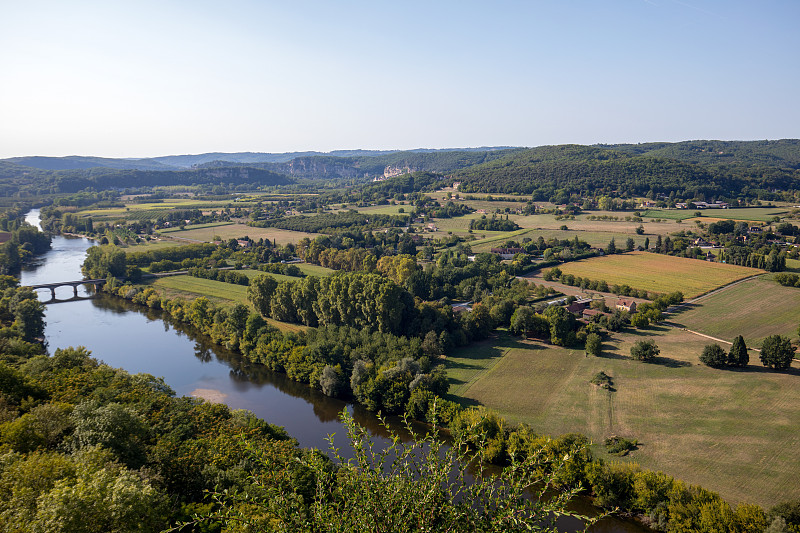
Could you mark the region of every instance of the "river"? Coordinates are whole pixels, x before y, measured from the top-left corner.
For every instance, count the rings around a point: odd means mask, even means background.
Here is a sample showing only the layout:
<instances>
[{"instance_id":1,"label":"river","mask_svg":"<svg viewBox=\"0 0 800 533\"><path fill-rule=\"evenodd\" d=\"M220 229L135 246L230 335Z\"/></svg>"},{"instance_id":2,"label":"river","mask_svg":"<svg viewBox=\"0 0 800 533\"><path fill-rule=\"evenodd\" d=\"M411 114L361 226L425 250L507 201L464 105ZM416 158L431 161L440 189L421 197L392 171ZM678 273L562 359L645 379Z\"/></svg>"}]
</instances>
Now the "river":
<instances>
[{"instance_id":1,"label":"river","mask_svg":"<svg viewBox=\"0 0 800 533\"><path fill-rule=\"evenodd\" d=\"M386 433L375 416L361 407L328 397L305 385L290 381L285 375L271 372L260 365L250 363L183 327L162 319L160 313L101 293L92 298L81 285L78 296L86 299L47 304L45 336L51 353L58 347L85 346L98 360L133 373L148 373L164 379L177 395L196 395L223 402L233 408L248 409L270 423L282 426L304 447L328 448L328 436L335 433L337 446L345 446L346 430L338 419L338 414L347 407L358 423L367 428L379 441ZM52 249L21 271L21 285L30 285L83 279L79 268L92 241L78 237L53 236ZM640 533L648 530L628 521L608 519L592 528L595 533ZM70 299L74 295L72 287L61 287L56 290L56 299ZM39 227L39 210L33 210L25 216L29 223ZM592 507L582 500L574 506L580 513L591 514ZM393 430L403 433L402 424L396 419L390 421ZM574 521L558 524L564 530L576 530ZM44 301L50 298L49 289L39 295Z\"/></svg>"}]
</instances>

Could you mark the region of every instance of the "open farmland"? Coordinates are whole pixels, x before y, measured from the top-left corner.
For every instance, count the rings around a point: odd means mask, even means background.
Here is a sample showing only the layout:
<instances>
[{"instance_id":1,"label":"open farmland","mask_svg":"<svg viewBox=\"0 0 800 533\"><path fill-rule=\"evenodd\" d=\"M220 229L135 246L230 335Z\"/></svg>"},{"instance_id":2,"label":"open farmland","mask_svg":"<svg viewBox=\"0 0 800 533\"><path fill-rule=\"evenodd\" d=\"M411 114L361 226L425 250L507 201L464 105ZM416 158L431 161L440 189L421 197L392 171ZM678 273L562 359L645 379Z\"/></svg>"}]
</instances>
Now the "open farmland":
<instances>
[{"instance_id":1,"label":"open farmland","mask_svg":"<svg viewBox=\"0 0 800 533\"><path fill-rule=\"evenodd\" d=\"M669 209L665 210L659 209L647 209L642 213L643 217L683 220L695 218L695 211L702 213L702 219L727 219L747 221L769 221L775 216L782 216L789 212L789 208L773 207L771 208L741 208L719 209Z\"/></svg>"},{"instance_id":2,"label":"open farmland","mask_svg":"<svg viewBox=\"0 0 800 533\"><path fill-rule=\"evenodd\" d=\"M304 237L308 237L312 239L320 234L313 233L299 232L274 228L260 228L248 226L244 224L230 224L223 226L217 226L169 232L171 237L180 238L204 242L211 242L216 235L225 240L247 236L254 240L264 239L275 240L279 244L295 243Z\"/></svg>"},{"instance_id":3,"label":"open farmland","mask_svg":"<svg viewBox=\"0 0 800 533\"><path fill-rule=\"evenodd\" d=\"M485 346L486 361L505 354L488 368L473 372L472 379L464 383L463 356L448 373L463 383L452 383L465 405L482 404L512 421L530 423L536 432L554 435L580 431L598 442L612 434L639 439L641 448L625 459L716 491L732 502L755 502L766 506L800 496L800 486L795 482L800 470L795 451L800 444L800 405L792 396L800 378L797 368L786 374L763 370L754 351L747 371L716 370L699 364L698 357L708 340L684 331L662 327L632 334L617 334L604 344L604 357L586 357L581 349L573 350L524 341L509 349L509 341L501 338ZM652 338L661 349L661 358L652 365L631 360L628 356L632 343L643 338ZM588 383L601 370L613 377L614 393ZM480 358L472 364L484 367Z\"/></svg>"},{"instance_id":4,"label":"open farmland","mask_svg":"<svg viewBox=\"0 0 800 533\"><path fill-rule=\"evenodd\" d=\"M687 299L698 296L716 288L746 277L762 273L763 271L750 268L645 252L630 252L630 253L605 256L567 263L559 266L563 273L595 280L604 280L610 285L617 284L659 293L681 291Z\"/></svg>"},{"instance_id":5,"label":"open farmland","mask_svg":"<svg viewBox=\"0 0 800 533\"><path fill-rule=\"evenodd\" d=\"M557 238L561 240L578 238L596 247L605 247L613 237L619 245L623 245L627 238L633 238L636 245L643 245L647 237L653 242L656 236L679 231L686 226L674 220L663 220L656 222L647 218L643 222L625 221L625 214L616 212L593 212L589 214L578 215L575 219L565 219L557 220L553 214L520 215L510 214L509 219L517 223L522 229L511 232L472 231L472 235L476 237L476 241L470 242L474 252L484 252L510 239L520 242L526 238L534 240L541 236L545 239ZM439 231L433 234L441 238L448 232L463 236L469 235L469 225L471 220L483 216L475 212L467 215L450 219L436 219L435 223ZM619 217L620 220L589 220L588 216L602 216ZM640 235L636 234L636 228L641 225L644 229L644 234ZM565 225L567 229L561 229Z\"/></svg>"},{"instance_id":6,"label":"open farmland","mask_svg":"<svg viewBox=\"0 0 800 533\"><path fill-rule=\"evenodd\" d=\"M797 337L797 329L800 322L800 289L782 286L772 280L770 274L754 279L750 279L703 298L691 305L684 308L669 318L670 322L676 323L693 330L715 337L731 341L738 335L742 335L749 346L759 346L765 337L777 334ZM768 301L776 304L767 306Z\"/></svg>"},{"instance_id":7,"label":"open farmland","mask_svg":"<svg viewBox=\"0 0 800 533\"><path fill-rule=\"evenodd\" d=\"M175 209L212 209L219 210L231 205L231 201L217 201L186 199L171 199L161 202L135 203L128 203L123 207L102 208L83 210L79 213L82 217L90 216L97 221L124 218L134 220L154 219L165 212Z\"/></svg>"},{"instance_id":8,"label":"open farmland","mask_svg":"<svg viewBox=\"0 0 800 533\"><path fill-rule=\"evenodd\" d=\"M225 226L235 224L232 222L212 222L212 223L189 225L184 226L184 228L177 227L163 228L158 231L163 234L167 234L176 232L181 231L187 231L206 228Z\"/></svg>"},{"instance_id":9,"label":"open farmland","mask_svg":"<svg viewBox=\"0 0 800 533\"><path fill-rule=\"evenodd\" d=\"M188 276L170 276L157 279L152 285L162 296L170 298L182 298L190 300L200 297L205 297L210 301L218 305L229 306L239 303L246 305L252 309L251 305L247 299L247 287L227 283ZM307 329L305 326L280 322L267 318L268 323L283 331L301 331Z\"/></svg>"},{"instance_id":10,"label":"open farmland","mask_svg":"<svg viewBox=\"0 0 800 533\"><path fill-rule=\"evenodd\" d=\"M248 287L185 275L162 277L151 283L153 287L164 292L167 297L183 297L189 299L205 296L210 300L220 305L231 305L238 303L249 305L246 293Z\"/></svg>"}]
</instances>

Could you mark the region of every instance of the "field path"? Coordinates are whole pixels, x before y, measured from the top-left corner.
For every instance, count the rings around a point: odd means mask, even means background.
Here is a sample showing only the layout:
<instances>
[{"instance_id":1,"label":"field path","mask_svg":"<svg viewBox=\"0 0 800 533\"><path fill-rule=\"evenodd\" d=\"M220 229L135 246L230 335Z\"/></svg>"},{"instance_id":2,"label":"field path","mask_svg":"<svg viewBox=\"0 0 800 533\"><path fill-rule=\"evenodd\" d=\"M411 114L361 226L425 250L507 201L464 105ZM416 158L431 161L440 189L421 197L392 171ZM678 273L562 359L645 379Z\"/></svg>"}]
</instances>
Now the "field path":
<instances>
[{"instance_id":1,"label":"field path","mask_svg":"<svg viewBox=\"0 0 800 533\"><path fill-rule=\"evenodd\" d=\"M706 298L724 291L742 283L761 277L764 274L758 274L735 281L692 299L681 303L671 307L666 310L665 314L669 315L682 308L693 305ZM683 326L665 320L659 323L676 329L680 329L696 335L729 345L732 345L732 342L683 327ZM748 350L752 350L760 353L761 349L748 347Z\"/></svg>"},{"instance_id":2,"label":"field path","mask_svg":"<svg viewBox=\"0 0 800 533\"><path fill-rule=\"evenodd\" d=\"M686 328L678 324L671 323L667 321L663 321L659 323L673 328L678 329L706 338L729 345L733 344L732 342L695 331ZM761 349L748 347L747 349L758 352L762 351L760 350Z\"/></svg>"},{"instance_id":3,"label":"field path","mask_svg":"<svg viewBox=\"0 0 800 533\"><path fill-rule=\"evenodd\" d=\"M756 274L730 283L694 298L671 307L667 311L668 314L682 307L694 304L708 297L719 293L744 282L763 276L765 274Z\"/></svg>"}]
</instances>

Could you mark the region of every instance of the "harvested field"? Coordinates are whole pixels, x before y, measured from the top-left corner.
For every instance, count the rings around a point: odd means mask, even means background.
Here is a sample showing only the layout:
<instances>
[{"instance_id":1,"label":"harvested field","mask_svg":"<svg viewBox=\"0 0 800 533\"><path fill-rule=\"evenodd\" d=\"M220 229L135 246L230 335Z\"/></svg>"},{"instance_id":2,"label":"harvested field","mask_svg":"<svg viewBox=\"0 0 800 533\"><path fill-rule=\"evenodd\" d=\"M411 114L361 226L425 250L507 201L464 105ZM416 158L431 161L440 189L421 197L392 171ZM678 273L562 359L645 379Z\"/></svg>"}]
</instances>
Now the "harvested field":
<instances>
[{"instance_id":1,"label":"harvested field","mask_svg":"<svg viewBox=\"0 0 800 533\"><path fill-rule=\"evenodd\" d=\"M765 275L758 278L750 279L703 298L669 317L670 322L679 324L689 329L732 342L737 335L743 335L748 346L759 347L764 338L770 335L780 334L796 338L798 326L800 322L800 288L784 287L772 280L772 275ZM777 302L774 306L765 307L765 302Z\"/></svg>"},{"instance_id":2,"label":"harvested field","mask_svg":"<svg viewBox=\"0 0 800 533\"><path fill-rule=\"evenodd\" d=\"M211 242L216 235L225 240L247 236L256 241L262 238L267 239L271 241L276 240L278 244L296 243L305 236L313 239L319 235L314 233L298 232L273 228L260 228L248 226L244 224L230 224L223 226L217 226L194 229L189 229L181 231L174 231L169 234L171 237L188 239L196 241Z\"/></svg>"},{"instance_id":3,"label":"harvested field","mask_svg":"<svg viewBox=\"0 0 800 533\"><path fill-rule=\"evenodd\" d=\"M596 443L613 434L638 439L642 445L625 461L633 461L648 469L661 470L678 478L719 492L731 502L753 502L769 507L783 500L800 497L800 486L795 482L800 470L795 451L800 442L800 403L794 402L792 391L797 387L800 373L796 367L786 374L763 370L755 353L751 351L751 365L744 371L717 370L699 364L699 355L709 340L681 330L660 327L631 334L616 334L604 343L603 357L586 357L580 348L573 350L536 343L522 343L509 349L507 339L485 346L484 353L505 353L487 369L476 372L470 386L456 385L466 405L483 404L512 421L530 423L537 432L554 435L575 431L589 435ZM662 350L658 360L651 364L634 361L628 357L630 346L642 338L652 338ZM588 383L599 370L611 375L616 392L606 391Z\"/></svg>"},{"instance_id":4,"label":"harvested field","mask_svg":"<svg viewBox=\"0 0 800 533\"><path fill-rule=\"evenodd\" d=\"M644 252L631 252L629 253L599 257L566 263L558 267L565 273L596 280L604 280L610 285L617 284L659 293L681 291L687 299L698 296L716 288L746 277L763 273L761 270L744 267Z\"/></svg>"}]
</instances>

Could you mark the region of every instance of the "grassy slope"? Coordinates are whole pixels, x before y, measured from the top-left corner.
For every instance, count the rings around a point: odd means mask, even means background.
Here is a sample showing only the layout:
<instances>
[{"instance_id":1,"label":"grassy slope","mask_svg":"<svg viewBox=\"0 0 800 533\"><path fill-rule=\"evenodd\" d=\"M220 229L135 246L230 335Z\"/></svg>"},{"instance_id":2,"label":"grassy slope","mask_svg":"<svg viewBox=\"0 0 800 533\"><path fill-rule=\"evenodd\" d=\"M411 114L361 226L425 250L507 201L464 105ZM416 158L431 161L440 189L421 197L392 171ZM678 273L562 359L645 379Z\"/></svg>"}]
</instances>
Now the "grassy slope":
<instances>
[{"instance_id":1,"label":"grassy slope","mask_svg":"<svg viewBox=\"0 0 800 533\"><path fill-rule=\"evenodd\" d=\"M605 357L585 357L582 351L521 342L487 370L474 373L472 384L455 384L466 404L480 403L498 411L510 420L529 423L542 434L556 434L577 431L588 435L596 441L613 434L637 438L643 444L630 458L646 468L662 470L681 479L718 491L729 500L755 502L767 506L792 497L800 497L800 486L795 483L800 468L795 451L800 442L800 434L795 429L800 421L800 405L789 392L795 388L800 377L796 370L789 374L773 373L754 365L743 372L710 369L699 364L698 355L708 340L680 330L661 328L648 332L662 349L660 364L639 363L628 359L629 347L643 335L621 334L605 345ZM601 370L613 376L616 392L609 393L590 384L591 377ZM486 345L486 352L507 350L508 341L500 339L499 346ZM751 351L751 363L758 359Z\"/></svg>"},{"instance_id":2,"label":"grassy slope","mask_svg":"<svg viewBox=\"0 0 800 533\"><path fill-rule=\"evenodd\" d=\"M681 290L686 298L692 298L715 288L745 277L761 273L760 270L737 266L643 252L629 253L600 257L562 264L559 268L565 273L597 280L604 280L611 284L627 284L634 288L663 293Z\"/></svg>"},{"instance_id":3,"label":"grassy slope","mask_svg":"<svg viewBox=\"0 0 800 533\"><path fill-rule=\"evenodd\" d=\"M749 280L702 299L696 304L671 316L670 321L711 336L731 341L738 335L743 335L748 346L759 346L766 336L777 334L786 335L796 338L798 326L800 322L800 288L784 287L773 281L770 274L758 278Z\"/></svg>"}]
</instances>

